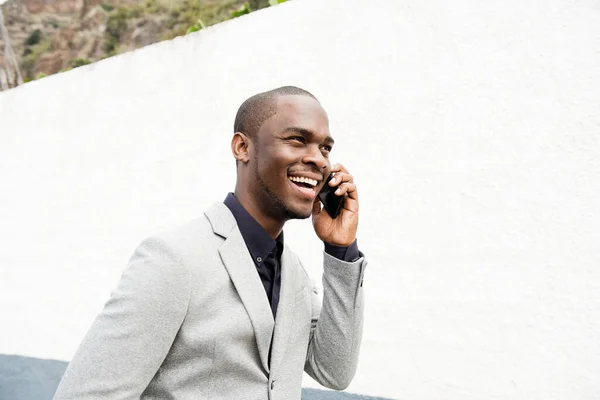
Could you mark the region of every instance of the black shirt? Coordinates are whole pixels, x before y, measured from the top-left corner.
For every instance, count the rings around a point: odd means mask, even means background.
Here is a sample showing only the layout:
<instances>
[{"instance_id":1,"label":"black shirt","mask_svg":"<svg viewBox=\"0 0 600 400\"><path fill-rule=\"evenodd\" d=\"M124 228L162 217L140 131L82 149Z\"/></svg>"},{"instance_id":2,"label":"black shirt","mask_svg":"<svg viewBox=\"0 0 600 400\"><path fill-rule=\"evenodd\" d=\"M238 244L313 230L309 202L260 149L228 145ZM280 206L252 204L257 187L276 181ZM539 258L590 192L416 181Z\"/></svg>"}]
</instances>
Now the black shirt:
<instances>
[{"instance_id":1,"label":"black shirt","mask_svg":"<svg viewBox=\"0 0 600 400\"><path fill-rule=\"evenodd\" d=\"M284 248L283 231L274 241L266 231L241 205L233 193L229 193L223 203L229 208L237 222L238 227L254 262L268 298L272 311L274 319L275 318L278 305L281 282L281 256ZM325 250L328 254L341 260L350 262L355 261L361 257L356 240L350 247L336 246L325 243Z\"/></svg>"}]
</instances>

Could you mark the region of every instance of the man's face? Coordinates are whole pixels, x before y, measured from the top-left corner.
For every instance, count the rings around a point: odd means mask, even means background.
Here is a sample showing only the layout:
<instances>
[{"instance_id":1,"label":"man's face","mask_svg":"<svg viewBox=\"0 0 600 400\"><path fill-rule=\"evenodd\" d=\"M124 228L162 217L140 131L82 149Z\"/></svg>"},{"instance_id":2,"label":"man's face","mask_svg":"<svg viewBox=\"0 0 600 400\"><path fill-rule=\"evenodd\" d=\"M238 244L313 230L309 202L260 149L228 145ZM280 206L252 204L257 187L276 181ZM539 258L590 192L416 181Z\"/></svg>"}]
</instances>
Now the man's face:
<instances>
[{"instance_id":1,"label":"man's face","mask_svg":"<svg viewBox=\"0 0 600 400\"><path fill-rule=\"evenodd\" d=\"M295 96L280 96L277 100L277 113L263 123L254 142L254 151L251 157L250 164L252 177L251 184L260 208L267 216L283 221L290 219L306 218L311 215L314 200L331 170L329 155L334 140L330 137L327 114L316 100L308 96Z\"/></svg>"}]
</instances>

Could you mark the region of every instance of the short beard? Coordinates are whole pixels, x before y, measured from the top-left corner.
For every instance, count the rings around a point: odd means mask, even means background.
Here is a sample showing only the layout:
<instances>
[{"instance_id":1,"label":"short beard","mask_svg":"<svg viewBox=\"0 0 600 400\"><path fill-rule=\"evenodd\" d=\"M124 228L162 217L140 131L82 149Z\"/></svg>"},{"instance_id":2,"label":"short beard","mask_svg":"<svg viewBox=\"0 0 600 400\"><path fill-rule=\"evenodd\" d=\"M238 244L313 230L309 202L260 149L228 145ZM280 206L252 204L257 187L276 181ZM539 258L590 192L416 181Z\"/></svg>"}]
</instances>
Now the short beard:
<instances>
[{"instance_id":1,"label":"short beard","mask_svg":"<svg viewBox=\"0 0 600 400\"><path fill-rule=\"evenodd\" d=\"M311 216L311 212L307 215L298 213L291 210L286 206L281 198L271 190L268 186L262 179L258 171L258 152L255 152L253 161L254 166L253 171L254 177L258 184L258 195L260 204L264 206L263 211L272 218L277 219L282 219L285 221L293 219L305 219Z\"/></svg>"}]
</instances>

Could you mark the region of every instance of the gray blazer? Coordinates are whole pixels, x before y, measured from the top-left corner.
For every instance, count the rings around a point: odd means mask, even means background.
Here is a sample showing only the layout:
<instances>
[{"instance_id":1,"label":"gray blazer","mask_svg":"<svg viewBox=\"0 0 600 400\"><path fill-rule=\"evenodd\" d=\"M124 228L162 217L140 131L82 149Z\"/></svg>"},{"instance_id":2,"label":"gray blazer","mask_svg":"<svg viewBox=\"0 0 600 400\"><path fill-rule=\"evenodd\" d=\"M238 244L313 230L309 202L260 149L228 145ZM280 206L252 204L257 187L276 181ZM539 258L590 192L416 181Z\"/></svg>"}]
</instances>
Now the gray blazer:
<instances>
[{"instance_id":1,"label":"gray blazer","mask_svg":"<svg viewBox=\"0 0 600 400\"><path fill-rule=\"evenodd\" d=\"M258 274L233 216L225 204L217 203L202 216L174 230L143 241L135 251L117 287L94 322L69 365L53 399L202 399L285 400L300 399L303 369L324 386L340 390L348 386L355 373L362 333L363 307L362 281L366 263L364 257L350 264L324 253L323 298L322 308L316 291L296 255L286 245L283 251L280 300L275 322ZM269 363L271 341L272 351Z\"/></svg>"}]
</instances>

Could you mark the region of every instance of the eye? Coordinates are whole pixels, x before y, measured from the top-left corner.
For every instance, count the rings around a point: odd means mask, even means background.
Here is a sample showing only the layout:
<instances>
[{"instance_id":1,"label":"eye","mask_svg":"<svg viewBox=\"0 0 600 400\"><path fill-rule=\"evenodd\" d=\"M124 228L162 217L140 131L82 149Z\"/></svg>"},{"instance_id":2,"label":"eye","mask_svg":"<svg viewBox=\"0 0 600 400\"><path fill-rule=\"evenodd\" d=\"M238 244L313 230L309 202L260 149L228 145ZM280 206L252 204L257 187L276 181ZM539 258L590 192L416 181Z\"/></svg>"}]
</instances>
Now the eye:
<instances>
[{"instance_id":1,"label":"eye","mask_svg":"<svg viewBox=\"0 0 600 400\"><path fill-rule=\"evenodd\" d=\"M301 143L305 143L305 138L302 136L291 136L293 137L289 137L288 140L296 141Z\"/></svg>"},{"instance_id":2,"label":"eye","mask_svg":"<svg viewBox=\"0 0 600 400\"><path fill-rule=\"evenodd\" d=\"M332 146L328 145L323 145L321 148L327 152L328 152L328 153L332 151Z\"/></svg>"}]
</instances>

